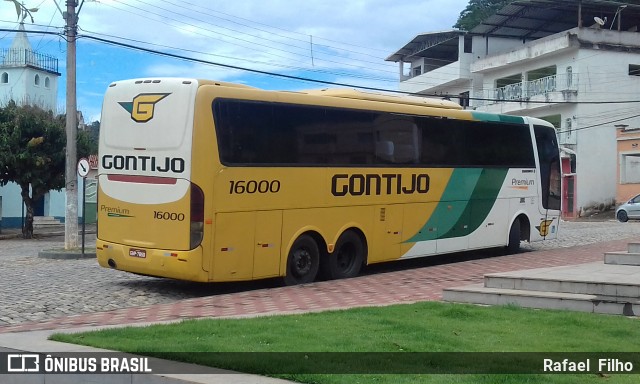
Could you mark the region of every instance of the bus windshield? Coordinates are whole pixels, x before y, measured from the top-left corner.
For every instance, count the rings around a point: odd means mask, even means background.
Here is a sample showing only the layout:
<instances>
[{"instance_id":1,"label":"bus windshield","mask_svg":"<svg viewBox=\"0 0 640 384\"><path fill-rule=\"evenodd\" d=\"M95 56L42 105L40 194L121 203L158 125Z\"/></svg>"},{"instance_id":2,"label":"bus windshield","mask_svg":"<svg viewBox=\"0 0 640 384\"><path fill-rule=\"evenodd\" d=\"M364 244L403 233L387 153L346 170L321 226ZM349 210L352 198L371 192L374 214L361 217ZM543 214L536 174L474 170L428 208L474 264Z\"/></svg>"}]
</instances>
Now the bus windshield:
<instances>
[{"instance_id":1,"label":"bus windshield","mask_svg":"<svg viewBox=\"0 0 640 384\"><path fill-rule=\"evenodd\" d=\"M536 142L540 165L542 193L542 205L544 209L560 210L561 204L561 177L560 158L557 139L555 129L545 126L536 125L534 127Z\"/></svg>"}]
</instances>

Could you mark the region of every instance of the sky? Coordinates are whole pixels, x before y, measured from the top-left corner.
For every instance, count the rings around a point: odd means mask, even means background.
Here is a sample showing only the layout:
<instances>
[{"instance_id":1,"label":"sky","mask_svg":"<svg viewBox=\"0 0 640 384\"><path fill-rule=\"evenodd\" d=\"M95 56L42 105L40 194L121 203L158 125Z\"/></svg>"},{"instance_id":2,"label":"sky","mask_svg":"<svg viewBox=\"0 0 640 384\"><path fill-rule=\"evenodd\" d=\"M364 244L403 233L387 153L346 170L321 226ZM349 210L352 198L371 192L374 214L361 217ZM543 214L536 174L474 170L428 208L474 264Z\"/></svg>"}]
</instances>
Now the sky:
<instances>
[{"instance_id":1,"label":"sky","mask_svg":"<svg viewBox=\"0 0 640 384\"><path fill-rule=\"evenodd\" d=\"M190 77L239 83L265 89L292 90L326 88L330 85L301 80L285 79L270 75L149 53L96 40L103 39L142 48L224 65L317 80L394 90L398 89L399 75L398 63L384 61L418 34L451 29L468 0L218 0L85 0L79 11L77 53L77 104L87 123L100 119L101 102L109 83L122 79L156 77ZM61 36L28 33L29 39L35 51L58 57L60 77L58 83L58 113L65 113L67 42ZM22 0L26 8L39 8L25 22L25 30L63 33L64 21L55 0ZM19 24L14 4L0 0L0 28L10 31L0 31L0 48L9 48ZM64 10L65 0L57 0L57 4Z\"/></svg>"}]
</instances>

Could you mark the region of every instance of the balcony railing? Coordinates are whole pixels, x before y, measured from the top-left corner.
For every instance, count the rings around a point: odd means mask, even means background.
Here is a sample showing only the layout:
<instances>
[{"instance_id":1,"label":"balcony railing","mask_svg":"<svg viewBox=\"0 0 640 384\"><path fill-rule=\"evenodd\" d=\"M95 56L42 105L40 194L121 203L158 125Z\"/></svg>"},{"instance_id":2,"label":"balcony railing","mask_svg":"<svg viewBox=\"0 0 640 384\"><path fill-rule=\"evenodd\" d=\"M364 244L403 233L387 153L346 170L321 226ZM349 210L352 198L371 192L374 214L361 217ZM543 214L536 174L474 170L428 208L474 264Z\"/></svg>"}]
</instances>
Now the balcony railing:
<instances>
[{"instance_id":1,"label":"balcony railing","mask_svg":"<svg viewBox=\"0 0 640 384\"><path fill-rule=\"evenodd\" d=\"M27 49L2 49L0 52L0 65L7 67L18 67L29 66L38 69L58 74L58 59L54 57Z\"/></svg>"},{"instance_id":2,"label":"balcony railing","mask_svg":"<svg viewBox=\"0 0 640 384\"><path fill-rule=\"evenodd\" d=\"M481 100L476 100L475 106L481 106L494 104L506 101L520 100L524 102L535 96L560 91L577 91L578 82L578 78L577 74L558 74L524 82L520 82L511 84L498 88L476 92L473 96Z\"/></svg>"}]
</instances>

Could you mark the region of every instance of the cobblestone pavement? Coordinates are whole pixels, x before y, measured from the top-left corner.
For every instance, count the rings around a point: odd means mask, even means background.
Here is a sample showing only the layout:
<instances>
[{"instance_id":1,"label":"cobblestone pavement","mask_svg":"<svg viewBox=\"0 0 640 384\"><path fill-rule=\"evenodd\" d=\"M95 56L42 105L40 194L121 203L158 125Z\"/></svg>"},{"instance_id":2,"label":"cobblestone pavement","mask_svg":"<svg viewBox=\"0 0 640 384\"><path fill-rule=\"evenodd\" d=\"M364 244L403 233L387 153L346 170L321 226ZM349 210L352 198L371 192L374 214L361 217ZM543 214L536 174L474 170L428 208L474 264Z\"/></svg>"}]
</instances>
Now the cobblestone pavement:
<instances>
[{"instance_id":1,"label":"cobblestone pavement","mask_svg":"<svg viewBox=\"0 0 640 384\"><path fill-rule=\"evenodd\" d=\"M498 256L488 251L459 254L372 266L366 269L361 277L339 281L323 282L294 287L283 287L278 280L245 283L201 284L146 277L100 268L95 259L73 260L50 260L36 257L39 250L62 247L63 237L32 240L13 239L0 241L0 333L24 330L63 328L76 326L169 320L203 316L233 316L266 313L307 311L365 305L381 305L399 302L410 302L439 299L443 287L463 285L473 282L480 282L484 273L558 265L577 264L602 260L602 252L625 249L627 240L640 239L640 222L619 223L615 221L597 222L563 222L558 240L523 245L525 252L514 256ZM94 247L95 235L88 235L87 248Z\"/></svg>"}]
</instances>

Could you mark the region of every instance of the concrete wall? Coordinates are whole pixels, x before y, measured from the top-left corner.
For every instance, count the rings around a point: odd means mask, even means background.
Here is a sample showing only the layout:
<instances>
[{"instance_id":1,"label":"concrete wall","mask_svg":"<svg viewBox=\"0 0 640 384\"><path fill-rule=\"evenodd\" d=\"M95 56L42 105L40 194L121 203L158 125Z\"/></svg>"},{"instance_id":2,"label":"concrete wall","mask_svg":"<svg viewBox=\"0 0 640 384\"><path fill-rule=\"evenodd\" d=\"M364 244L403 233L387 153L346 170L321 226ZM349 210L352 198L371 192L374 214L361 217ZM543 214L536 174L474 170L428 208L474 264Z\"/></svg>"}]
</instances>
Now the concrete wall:
<instances>
[{"instance_id":1,"label":"concrete wall","mask_svg":"<svg viewBox=\"0 0 640 384\"><path fill-rule=\"evenodd\" d=\"M575 94L558 92L533 98L531 100L558 102L570 101L589 102L637 100L640 95L640 76L629 76L629 64L640 64L640 54L605 49L604 41L612 40L616 32L601 33L587 30L584 34L580 29L580 38L597 38L598 44L589 45L589 49L581 48L572 39L569 34L543 39L530 43L519 51L512 51L475 62L471 68L482 74L483 89L493 89L497 79L512 75L517 71L524 75L531 70L555 65L559 79L566 81L567 68L571 67L576 88ZM576 202L578 211L584 211L613 204L618 199L617 186L618 160L614 125L618 119L631 126L640 126L640 117L624 118L638 114L634 103L609 104L601 103L579 104L510 103L506 102L479 108L490 112L518 114L540 117L551 115L561 115L562 130L566 130L566 118L571 119L572 135L569 140L561 134L562 144L572 147L577 153L577 184ZM623 41L628 42L629 36L625 35ZM639 34L631 34L637 39Z\"/></svg>"},{"instance_id":2,"label":"concrete wall","mask_svg":"<svg viewBox=\"0 0 640 384\"><path fill-rule=\"evenodd\" d=\"M0 104L6 105L10 100L14 100L19 104L32 104L47 110L51 110L57 113L57 88L58 76L42 71L32 69L26 70L23 68L1 68L0 73L8 73L9 82L5 84L0 82ZM39 85L35 85L35 76L39 75ZM49 87L46 87L47 79L49 79Z\"/></svg>"},{"instance_id":3,"label":"concrete wall","mask_svg":"<svg viewBox=\"0 0 640 384\"><path fill-rule=\"evenodd\" d=\"M57 82L58 76L42 71L31 70L31 72L25 78L23 94L26 95L30 95L28 101L32 104L42 107L43 109L50 110L57 114ZM35 80L35 75L39 76L39 84L36 85ZM47 88L47 78L49 85Z\"/></svg>"},{"instance_id":4,"label":"concrete wall","mask_svg":"<svg viewBox=\"0 0 640 384\"><path fill-rule=\"evenodd\" d=\"M622 123L632 126L640 126L640 118L624 118L637 115L637 106L629 103L615 104L597 104L578 104L576 108L577 121L574 125L577 135L577 172L580 176L578 180L578 190L582 191L582 197L578 199L579 206L588 207L609 200L613 203L617 199L618 161L615 125ZM640 95L640 77L628 75L629 64L640 63L640 55L634 53L603 50L590 50L582 49L575 58L574 68L580 75L580 83L578 91L578 101L615 101L636 100Z\"/></svg>"},{"instance_id":5,"label":"concrete wall","mask_svg":"<svg viewBox=\"0 0 640 384\"><path fill-rule=\"evenodd\" d=\"M21 227L22 219L22 202L20 194L20 189L18 185L14 183L10 183L5 186L0 188L0 196L2 196L2 214L1 223L2 227L9 228Z\"/></svg>"},{"instance_id":6,"label":"concrete wall","mask_svg":"<svg viewBox=\"0 0 640 384\"><path fill-rule=\"evenodd\" d=\"M20 189L18 185L14 183L10 183L5 186L0 188L0 196L2 196L2 211L1 226L5 228L14 228L21 227L23 214L22 209L22 200L20 194ZM44 197L44 216L50 216L64 222L66 213L66 191L63 189L59 191L52 190ZM96 201L89 198L87 201L87 222L95 222L95 213L93 212L96 208ZM81 177L78 181L78 217L82 217L82 181Z\"/></svg>"},{"instance_id":7,"label":"concrete wall","mask_svg":"<svg viewBox=\"0 0 640 384\"><path fill-rule=\"evenodd\" d=\"M428 88L430 94L438 92L439 89L443 88L443 84L449 85L454 84L464 84L461 92L469 91L470 87L470 74L468 70L468 65L464 70L459 60L458 61L425 73L419 76L413 77L400 83L399 88L402 92L419 93ZM458 95L452 90L448 90L447 94Z\"/></svg>"},{"instance_id":8,"label":"concrete wall","mask_svg":"<svg viewBox=\"0 0 640 384\"><path fill-rule=\"evenodd\" d=\"M472 36L472 50L475 60L479 60L484 58L490 56L521 48L523 44L521 40L515 39L499 38L491 37L487 43L487 41L484 36Z\"/></svg>"}]
</instances>

